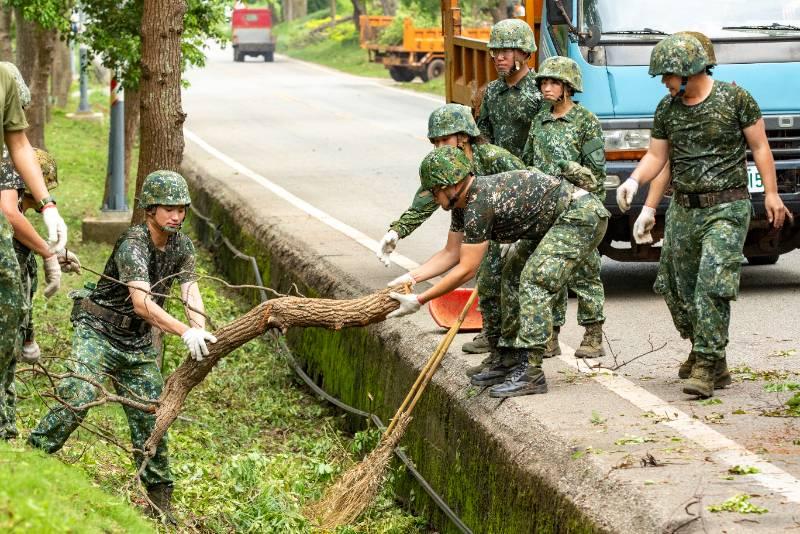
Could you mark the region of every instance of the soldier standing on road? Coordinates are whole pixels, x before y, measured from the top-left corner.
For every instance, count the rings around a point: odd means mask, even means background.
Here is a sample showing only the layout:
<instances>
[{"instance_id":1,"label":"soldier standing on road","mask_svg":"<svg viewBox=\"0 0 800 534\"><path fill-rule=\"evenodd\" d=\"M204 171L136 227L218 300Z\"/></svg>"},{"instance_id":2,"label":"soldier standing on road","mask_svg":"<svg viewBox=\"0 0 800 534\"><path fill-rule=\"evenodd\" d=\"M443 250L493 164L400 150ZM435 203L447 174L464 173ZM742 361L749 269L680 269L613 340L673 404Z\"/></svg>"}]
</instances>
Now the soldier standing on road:
<instances>
[{"instance_id":1,"label":"soldier standing on road","mask_svg":"<svg viewBox=\"0 0 800 534\"><path fill-rule=\"evenodd\" d=\"M529 25L520 19L508 19L497 22L492 28L488 48L499 79L488 83L481 105L477 124L483 136L490 142L507 150L516 156L521 157L531 126L531 122L542 106L542 96L537 87L535 79L535 72L528 67L528 61L532 53L536 51L535 36Z\"/></svg>"},{"instance_id":2,"label":"soldier standing on road","mask_svg":"<svg viewBox=\"0 0 800 534\"><path fill-rule=\"evenodd\" d=\"M73 253L63 250L58 254L51 252L46 242L36 232L24 215L26 209L35 208L36 204L7 154L0 164L0 210L7 219L14 231L13 244L20 270L25 314L19 326L22 343L21 350L9 364L2 379L2 391L0 391L0 434L7 439L18 436L15 421L16 417L15 372L17 359L30 364L39 361L40 349L34 338L32 315L32 300L38 285L37 264L33 251L45 258L45 270L47 285L43 293L48 299L59 289L61 272L80 272L80 262ZM46 152L39 149L34 149L36 157L49 191L57 185L57 172L54 159Z\"/></svg>"},{"instance_id":3,"label":"soldier standing on road","mask_svg":"<svg viewBox=\"0 0 800 534\"><path fill-rule=\"evenodd\" d=\"M664 297L678 332L693 343L690 354L679 375L691 377L682 385L685 393L702 397L712 397L715 388L730 384L725 351L729 339L730 303L738 294L743 247L752 211L747 184L746 149L748 145L765 187L764 202L768 220L776 228L782 227L787 211L777 191L776 172L759 107L750 94L741 87L711 79L706 69L712 63L699 40L692 35L678 34L665 38L655 46L651 55L649 73L653 76L660 75L669 93L656 108L649 150L630 177L617 189L617 200L621 210L627 211L639 186L652 180L668 161L671 168L674 194L666 215L665 233L655 290Z\"/></svg>"},{"instance_id":4,"label":"soldier standing on road","mask_svg":"<svg viewBox=\"0 0 800 534\"><path fill-rule=\"evenodd\" d=\"M494 145L478 142L480 134L469 107L451 103L434 110L429 119L428 138L435 147L454 146L462 150L472 164L474 174L481 176L495 174L507 171L524 169L525 165L520 159L504 149ZM479 366L468 370L468 376L479 372L488 361L496 357L497 341L500 335L500 276L502 268L500 244L492 242L480 271L478 282L483 288L481 304L482 315L495 314L496 320L484 321L484 329L474 341L464 345L464 351L480 353L489 351L493 353ZM380 242L378 257L388 266L390 262L390 254L394 250L399 239L407 237L436 211L439 207L428 190L421 188L416 193L411 207L402 214L399 219L391 223L390 229ZM405 282L415 283L408 273L392 281L390 285ZM494 324L498 327L496 331L486 331L487 325Z\"/></svg>"},{"instance_id":5,"label":"soldier standing on road","mask_svg":"<svg viewBox=\"0 0 800 534\"><path fill-rule=\"evenodd\" d=\"M571 161L583 165L594 178L594 182L585 188L602 202L604 198L605 162L604 139L599 119L592 113L572 100L574 92L582 92L582 78L579 66L570 58L556 56L545 59L535 79L546 103L534 119L523 153L524 163L552 175L560 173L558 162ZM580 265L568 285L578 296L578 323L586 328L580 347L575 351L575 357L592 358L603 356L604 290L600 276L601 260L599 252L595 250L588 261ZM561 354L558 338L560 328L565 323L567 303L567 287L562 292L555 306L553 335L548 344L545 358Z\"/></svg>"},{"instance_id":6,"label":"soldier standing on road","mask_svg":"<svg viewBox=\"0 0 800 534\"><path fill-rule=\"evenodd\" d=\"M52 244L49 254L65 249L67 236L66 226L58 213L54 200L49 196L32 148L25 133L28 124L23 110L30 102L30 92L14 64L0 61L0 121L3 126L3 138L0 142L0 150L5 145L13 162L26 186L31 190L38 209L42 213ZM20 270L13 244L13 230L5 215L0 215L0 378L5 386L9 376L13 377L13 367L20 350L19 328L26 311L22 288ZM15 420L6 421L6 388L3 387L1 403L0 439L9 439L16 434ZM60 272L57 260L52 274Z\"/></svg>"},{"instance_id":7,"label":"soldier standing on road","mask_svg":"<svg viewBox=\"0 0 800 534\"><path fill-rule=\"evenodd\" d=\"M605 233L609 214L595 196L569 182L592 183L594 179L586 169L574 163L567 163L563 172L567 180L533 170L511 171L491 176L475 177L466 155L451 146L434 149L421 163L420 174L422 187L432 193L438 205L453 213L446 247L410 274L421 282L450 270L443 280L420 295L389 294L401 304L389 317L399 317L418 311L421 305L462 285L474 277L491 241L517 244L506 257L502 273L502 321L499 345L500 360L472 377L472 383L478 385L496 385L489 391L492 397L509 397L547 392L547 385L541 368L543 355L552 330L552 310L555 300L577 267L590 257ZM478 289L482 299L482 287L479 283Z\"/></svg>"},{"instance_id":8,"label":"soldier standing on road","mask_svg":"<svg viewBox=\"0 0 800 534\"><path fill-rule=\"evenodd\" d=\"M78 296L73 307L74 328L71 369L77 374L101 381L111 376L118 394L136 400L154 401L161 395L163 383L151 337L151 324L170 334L180 335L193 357L199 360L209 353L205 342L217 342L213 335L204 330L205 321L203 304L195 277L195 251L191 241L180 229L191 201L187 184L181 175L170 171L156 171L146 177L138 204L146 211L146 223L128 228L118 240L95 289ZM87 414L80 407L96 399L98 393L88 381L69 377L58 385L58 396L73 408L54 407L39 423L30 436L29 443L50 453L58 451ZM150 499L170 522L172 488L165 437L140 476ZM129 425L136 465L141 465L143 447L153 428L156 416L129 406L124 406ZM177 279L189 324L185 324L168 314L162 306L172 284Z\"/></svg>"}]
</instances>

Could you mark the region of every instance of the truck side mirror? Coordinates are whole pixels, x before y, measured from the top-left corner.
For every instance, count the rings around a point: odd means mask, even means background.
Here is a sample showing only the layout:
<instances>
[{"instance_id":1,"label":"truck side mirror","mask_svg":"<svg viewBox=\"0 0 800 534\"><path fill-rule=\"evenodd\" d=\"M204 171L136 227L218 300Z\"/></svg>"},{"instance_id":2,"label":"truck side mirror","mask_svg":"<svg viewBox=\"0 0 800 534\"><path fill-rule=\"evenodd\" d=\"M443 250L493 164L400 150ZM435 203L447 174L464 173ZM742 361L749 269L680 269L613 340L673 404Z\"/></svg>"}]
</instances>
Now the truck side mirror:
<instances>
[{"instance_id":1,"label":"truck side mirror","mask_svg":"<svg viewBox=\"0 0 800 534\"><path fill-rule=\"evenodd\" d=\"M571 25L573 16L573 2L570 0L547 0L547 23L552 26L566 24ZM564 13L566 13L566 19Z\"/></svg>"}]
</instances>

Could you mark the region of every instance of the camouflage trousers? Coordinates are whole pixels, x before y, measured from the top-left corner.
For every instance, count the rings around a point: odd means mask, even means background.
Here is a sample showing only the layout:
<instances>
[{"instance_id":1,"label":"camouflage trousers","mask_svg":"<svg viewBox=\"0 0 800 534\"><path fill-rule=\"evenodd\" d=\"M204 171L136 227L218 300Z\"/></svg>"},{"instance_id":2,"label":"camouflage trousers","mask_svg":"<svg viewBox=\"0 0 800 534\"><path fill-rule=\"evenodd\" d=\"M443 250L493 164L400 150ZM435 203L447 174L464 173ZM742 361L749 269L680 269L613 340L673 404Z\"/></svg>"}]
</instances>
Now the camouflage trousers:
<instances>
[{"instance_id":1,"label":"camouflage trousers","mask_svg":"<svg viewBox=\"0 0 800 534\"><path fill-rule=\"evenodd\" d=\"M502 316L501 305L501 276L504 260L502 256L500 243L490 240L488 250L483 259L478 272L477 279L480 307L482 318L482 332L488 339L496 339L500 337Z\"/></svg>"},{"instance_id":2,"label":"camouflage trousers","mask_svg":"<svg viewBox=\"0 0 800 534\"><path fill-rule=\"evenodd\" d=\"M163 386L163 378L156 362L156 353L152 346L138 351L124 351L113 347L106 337L81 322L76 322L73 336L72 361L69 366L74 373L105 383L107 377L111 377L116 392L125 398L155 400L160 396ZM50 453L58 451L86 415L86 410L71 410L60 405L53 408L39 423L29 437L29 443ZM128 421L136 466L141 465L144 445L154 426L155 416L128 406L123 406ZM92 385L78 378L69 378L61 381L57 389L58 396L73 407L79 407L97 399L98 393ZM166 436L159 445L155 455L149 462L142 475L142 482L147 486L160 483L171 483L167 452Z\"/></svg>"},{"instance_id":3,"label":"camouflage trousers","mask_svg":"<svg viewBox=\"0 0 800 534\"><path fill-rule=\"evenodd\" d=\"M600 276L601 270L601 257L599 252L596 248L587 260L577 267L566 288L562 289L555 303L553 311L553 326L560 327L565 324L568 298L568 289L573 291L577 295L578 305L578 311L577 316L578 324L583 326L593 323L605 321L604 306L605 299L604 294L604 287Z\"/></svg>"},{"instance_id":4,"label":"camouflage trousers","mask_svg":"<svg viewBox=\"0 0 800 534\"><path fill-rule=\"evenodd\" d=\"M676 328L682 337L692 340L692 351L707 359L714 360L725 358L730 318L730 302L738 296L743 247L748 229L752 208L749 200L740 200L706 208L684 208L673 201L667 210L663 246L654 290L663 296L670 311Z\"/></svg>"},{"instance_id":5,"label":"camouflage trousers","mask_svg":"<svg viewBox=\"0 0 800 534\"><path fill-rule=\"evenodd\" d=\"M540 241L521 240L507 258L502 273L502 292L501 296L503 313L500 346L529 350L540 360L553 329L553 308L559 296L579 268L591 258L605 234L609 215L600 201L591 195L585 195L572 201Z\"/></svg>"},{"instance_id":6,"label":"camouflage trousers","mask_svg":"<svg viewBox=\"0 0 800 534\"><path fill-rule=\"evenodd\" d=\"M26 308L20 283L20 269L12 243L13 231L5 217L0 213L0 438L12 438L17 435L15 406L14 375L17 355L20 349L21 338L19 334L20 323L26 312Z\"/></svg>"}]
</instances>

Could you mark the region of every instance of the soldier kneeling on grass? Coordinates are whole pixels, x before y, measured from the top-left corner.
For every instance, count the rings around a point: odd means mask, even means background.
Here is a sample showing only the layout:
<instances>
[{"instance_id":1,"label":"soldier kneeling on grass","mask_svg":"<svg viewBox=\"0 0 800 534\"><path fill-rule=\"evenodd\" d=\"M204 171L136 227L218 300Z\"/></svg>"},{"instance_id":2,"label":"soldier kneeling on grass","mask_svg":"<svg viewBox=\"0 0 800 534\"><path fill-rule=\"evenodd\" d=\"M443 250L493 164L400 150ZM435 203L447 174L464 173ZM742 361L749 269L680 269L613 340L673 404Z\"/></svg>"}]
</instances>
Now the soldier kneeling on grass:
<instances>
[{"instance_id":1,"label":"soldier kneeling on grass","mask_svg":"<svg viewBox=\"0 0 800 534\"><path fill-rule=\"evenodd\" d=\"M207 342L216 343L216 338L205 330L204 307L195 276L195 251L191 240L180 229L191 201L187 185L182 175L169 171L156 171L146 177L139 200L139 206L146 210L146 223L129 227L119 238L105 267L103 275L92 289L75 295L72 318L74 326L72 356L67 366L75 373L101 382L110 376L118 395L137 401L158 400L164 384L151 338L151 325L171 334L180 335L194 359L200 360L208 354ZM29 443L50 453L58 451L87 414L81 407L98 398L98 392L88 381L77 378L67 378L58 385L57 395L72 408L61 405L54 407L39 423L30 436ZM140 475L150 500L168 521L174 522L171 512L172 481L168 464L166 437ZM156 416L129 406L123 406L128 420L136 465L141 465L145 443L154 426ZM162 307L174 279L180 284L188 325L171 316Z\"/></svg>"}]
</instances>

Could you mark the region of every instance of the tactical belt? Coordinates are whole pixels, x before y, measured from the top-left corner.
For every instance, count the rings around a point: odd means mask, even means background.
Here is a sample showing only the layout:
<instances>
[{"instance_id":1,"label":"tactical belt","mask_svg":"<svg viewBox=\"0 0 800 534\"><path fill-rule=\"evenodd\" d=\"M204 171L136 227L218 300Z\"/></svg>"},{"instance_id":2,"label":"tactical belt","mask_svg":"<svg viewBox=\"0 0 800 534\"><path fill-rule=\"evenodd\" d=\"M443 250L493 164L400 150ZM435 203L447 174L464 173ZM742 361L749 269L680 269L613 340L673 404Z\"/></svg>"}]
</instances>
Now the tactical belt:
<instances>
[{"instance_id":1,"label":"tactical belt","mask_svg":"<svg viewBox=\"0 0 800 534\"><path fill-rule=\"evenodd\" d=\"M150 328L150 324L143 320L134 318L127 315L122 314L94 303L90 298L83 298L80 305L82 310L94 316L125 330L142 335L146 333Z\"/></svg>"},{"instance_id":2,"label":"tactical belt","mask_svg":"<svg viewBox=\"0 0 800 534\"><path fill-rule=\"evenodd\" d=\"M673 200L684 208L705 208L714 206L720 204L739 200L750 199L750 194L746 186L738 188L721 191L705 193L688 193L674 192Z\"/></svg>"}]
</instances>

